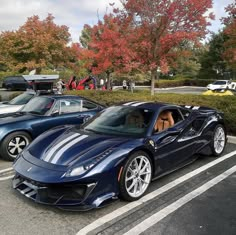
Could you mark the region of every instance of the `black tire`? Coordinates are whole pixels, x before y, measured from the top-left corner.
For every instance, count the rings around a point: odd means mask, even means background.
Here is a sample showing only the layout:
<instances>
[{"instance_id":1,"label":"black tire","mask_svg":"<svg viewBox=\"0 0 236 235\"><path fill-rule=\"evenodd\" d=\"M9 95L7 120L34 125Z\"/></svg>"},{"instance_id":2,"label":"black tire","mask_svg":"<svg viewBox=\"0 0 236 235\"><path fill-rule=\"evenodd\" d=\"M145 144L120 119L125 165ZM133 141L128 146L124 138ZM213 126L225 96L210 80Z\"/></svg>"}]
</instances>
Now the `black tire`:
<instances>
[{"instance_id":1,"label":"black tire","mask_svg":"<svg viewBox=\"0 0 236 235\"><path fill-rule=\"evenodd\" d=\"M152 173L153 169L152 162L148 154L142 151L137 151L131 155L125 164L120 178L119 185L120 195L119 193L120 198L121 198L127 201L133 201L137 200L143 196L148 188L151 182L152 177ZM150 171L150 176L147 172L147 183L143 183L144 187L143 192L140 192L140 195L134 196L129 193L127 189L128 185L126 184L126 180L129 173L129 168L131 168L133 163L134 163L135 159L140 160L139 164L141 161L141 156L143 160L142 160L143 162L145 158L145 163L150 164L150 167L148 167ZM139 181L139 183L141 183L140 178L139 172L135 173L137 174L135 178L137 177L136 181L140 180ZM133 182L135 180L134 178ZM132 181L131 185L133 183Z\"/></svg>"},{"instance_id":2,"label":"black tire","mask_svg":"<svg viewBox=\"0 0 236 235\"><path fill-rule=\"evenodd\" d=\"M226 132L224 126L220 124L218 124L215 128L213 134L212 140L210 145L213 156L217 157L221 155L223 152L225 148L226 144ZM222 136L221 139L222 140L218 140L218 144L222 145L217 149L216 137L217 133L219 133L220 130Z\"/></svg>"},{"instance_id":3,"label":"black tire","mask_svg":"<svg viewBox=\"0 0 236 235\"><path fill-rule=\"evenodd\" d=\"M16 131L18 132L14 132L6 136L2 142L0 149L1 157L6 160L9 161L14 161L17 156L20 152L20 149L22 149L21 152L32 140L31 136L27 133L22 131ZM14 146L15 143L15 147ZM15 148L15 150L13 149Z\"/></svg>"}]
</instances>

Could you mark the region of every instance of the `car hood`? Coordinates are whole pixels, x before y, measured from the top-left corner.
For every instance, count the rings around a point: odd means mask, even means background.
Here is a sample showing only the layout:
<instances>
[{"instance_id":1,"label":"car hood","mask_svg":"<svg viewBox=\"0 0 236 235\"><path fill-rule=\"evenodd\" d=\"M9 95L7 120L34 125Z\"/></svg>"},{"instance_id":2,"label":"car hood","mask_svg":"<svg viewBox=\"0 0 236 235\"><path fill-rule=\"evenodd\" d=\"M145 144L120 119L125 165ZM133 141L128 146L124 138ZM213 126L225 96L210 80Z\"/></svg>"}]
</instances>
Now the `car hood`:
<instances>
[{"instance_id":1,"label":"car hood","mask_svg":"<svg viewBox=\"0 0 236 235\"><path fill-rule=\"evenodd\" d=\"M90 132L85 132L74 127L72 128L64 128L64 130L60 129L51 130L45 133L33 141L31 145L27 149L28 155L25 153L24 157L27 161L32 162L37 165L40 165L45 167L49 166L56 165L63 167L70 167L78 164L83 163L93 158L104 155L109 154L116 147L120 145L130 138L108 136L106 135L95 134Z\"/></svg>"},{"instance_id":2,"label":"car hood","mask_svg":"<svg viewBox=\"0 0 236 235\"><path fill-rule=\"evenodd\" d=\"M16 113L10 113L5 114L0 114L0 125L4 125L8 124L13 123L24 121L26 121L38 118L38 116L30 114Z\"/></svg>"},{"instance_id":3,"label":"car hood","mask_svg":"<svg viewBox=\"0 0 236 235\"><path fill-rule=\"evenodd\" d=\"M16 112L20 110L24 105L14 105L4 104L0 104L0 114L3 114Z\"/></svg>"}]
</instances>

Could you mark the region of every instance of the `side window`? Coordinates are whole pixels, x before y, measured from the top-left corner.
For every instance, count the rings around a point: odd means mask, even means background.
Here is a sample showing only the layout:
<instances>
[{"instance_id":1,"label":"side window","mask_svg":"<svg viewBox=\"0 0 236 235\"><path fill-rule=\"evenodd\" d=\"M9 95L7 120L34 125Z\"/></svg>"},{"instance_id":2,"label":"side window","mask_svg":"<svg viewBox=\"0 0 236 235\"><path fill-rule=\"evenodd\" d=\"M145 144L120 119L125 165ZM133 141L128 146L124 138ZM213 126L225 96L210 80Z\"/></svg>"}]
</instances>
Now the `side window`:
<instances>
[{"instance_id":1,"label":"side window","mask_svg":"<svg viewBox=\"0 0 236 235\"><path fill-rule=\"evenodd\" d=\"M180 113L178 109L168 109L161 111L162 112L158 115L154 128L154 132L159 132L167 129L173 126L182 121L183 121L183 117L181 113Z\"/></svg>"},{"instance_id":2,"label":"side window","mask_svg":"<svg viewBox=\"0 0 236 235\"><path fill-rule=\"evenodd\" d=\"M67 99L65 100L60 100L60 114L72 113L77 112L81 112L82 108L82 105L81 100L74 100Z\"/></svg>"},{"instance_id":3,"label":"side window","mask_svg":"<svg viewBox=\"0 0 236 235\"><path fill-rule=\"evenodd\" d=\"M203 126L205 122L205 118L203 117L199 117L197 118L187 127L185 131L184 138L190 138L195 136L198 135L199 131L201 131L201 129Z\"/></svg>"},{"instance_id":4,"label":"side window","mask_svg":"<svg viewBox=\"0 0 236 235\"><path fill-rule=\"evenodd\" d=\"M84 100L82 102L82 111L85 111L97 108L97 105L91 102Z\"/></svg>"},{"instance_id":5,"label":"side window","mask_svg":"<svg viewBox=\"0 0 236 235\"><path fill-rule=\"evenodd\" d=\"M200 130L202 127L206 119L202 117L198 117L200 118L196 118L192 123L192 129L197 132L200 131Z\"/></svg>"}]
</instances>

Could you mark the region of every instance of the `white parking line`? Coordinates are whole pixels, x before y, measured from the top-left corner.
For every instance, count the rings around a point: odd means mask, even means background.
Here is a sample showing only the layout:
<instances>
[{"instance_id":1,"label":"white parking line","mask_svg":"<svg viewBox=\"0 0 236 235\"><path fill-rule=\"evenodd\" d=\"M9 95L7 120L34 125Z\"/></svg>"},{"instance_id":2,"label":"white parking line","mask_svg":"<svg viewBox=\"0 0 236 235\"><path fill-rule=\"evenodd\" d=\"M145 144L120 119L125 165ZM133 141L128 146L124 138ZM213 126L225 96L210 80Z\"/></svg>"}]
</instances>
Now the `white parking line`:
<instances>
[{"instance_id":1,"label":"white parking line","mask_svg":"<svg viewBox=\"0 0 236 235\"><path fill-rule=\"evenodd\" d=\"M175 211L187 203L195 198L208 190L225 179L232 174L236 172L236 164L235 166L224 172L218 176L209 181L198 188L182 197L168 206L164 208L142 222L137 225L123 235L134 235L132 234L138 235L145 231L163 219L167 216Z\"/></svg>"},{"instance_id":2,"label":"white parking line","mask_svg":"<svg viewBox=\"0 0 236 235\"><path fill-rule=\"evenodd\" d=\"M9 168L5 168L7 169L0 170L0 174L2 173L6 173L5 172L13 170L13 168L11 167Z\"/></svg>"},{"instance_id":3,"label":"white parking line","mask_svg":"<svg viewBox=\"0 0 236 235\"><path fill-rule=\"evenodd\" d=\"M0 181L4 181L10 179L14 177L14 175L11 175L6 177L2 177L1 176Z\"/></svg>"},{"instance_id":4,"label":"white parking line","mask_svg":"<svg viewBox=\"0 0 236 235\"><path fill-rule=\"evenodd\" d=\"M144 203L173 188L179 184L197 175L211 167L235 155L236 151L234 151L230 153L218 158L215 160L191 172L190 172L183 176L178 178L175 180L154 191L146 195L140 199L136 201L129 203L123 207L119 208L112 212L96 220L90 224L81 229L77 234L78 235L83 235L88 233L99 227L112 220L139 206Z\"/></svg>"}]
</instances>

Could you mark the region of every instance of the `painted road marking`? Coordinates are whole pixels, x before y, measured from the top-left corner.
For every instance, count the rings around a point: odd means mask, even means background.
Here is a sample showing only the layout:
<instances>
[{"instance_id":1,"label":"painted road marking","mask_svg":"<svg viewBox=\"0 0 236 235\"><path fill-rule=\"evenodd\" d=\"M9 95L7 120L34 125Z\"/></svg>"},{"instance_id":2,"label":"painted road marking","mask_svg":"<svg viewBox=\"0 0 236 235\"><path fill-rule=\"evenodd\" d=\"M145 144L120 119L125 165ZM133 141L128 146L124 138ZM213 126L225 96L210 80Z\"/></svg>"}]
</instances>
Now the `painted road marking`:
<instances>
[{"instance_id":1,"label":"painted road marking","mask_svg":"<svg viewBox=\"0 0 236 235\"><path fill-rule=\"evenodd\" d=\"M195 170L184 175L156 190L146 195L140 199L136 201L129 203L126 205L122 207L117 209L110 213L98 219L81 229L77 234L78 235L83 235L88 233L94 230L108 222L118 217L150 200L173 188L179 184L190 179L191 178L197 175L211 167L223 161L232 157L236 154L236 150L232 152L227 154Z\"/></svg>"},{"instance_id":2,"label":"painted road marking","mask_svg":"<svg viewBox=\"0 0 236 235\"><path fill-rule=\"evenodd\" d=\"M6 173L5 172L13 170L13 168L11 167L9 168L5 168L7 169L0 170L0 174L2 173Z\"/></svg>"},{"instance_id":3,"label":"painted road marking","mask_svg":"<svg viewBox=\"0 0 236 235\"><path fill-rule=\"evenodd\" d=\"M14 177L14 175L11 175L6 177L2 177L1 176L0 181L2 181L10 179Z\"/></svg>"},{"instance_id":4,"label":"painted road marking","mask_svg":"<svg viewBox=\"0 0 236 235\"><path fill-rule=\"evenodd\" d=\"M154 214L153 215L137 225L123 235L134 235L132 234L138 235L145 231L163 219L167 216L175 211L184 205L200 195L208 190L225 179L231 175L236 172L236 164L235 166L229 169L211 180L204 184L198 188L187 194L173 203Z\"/></svg>"}]
</instances>

